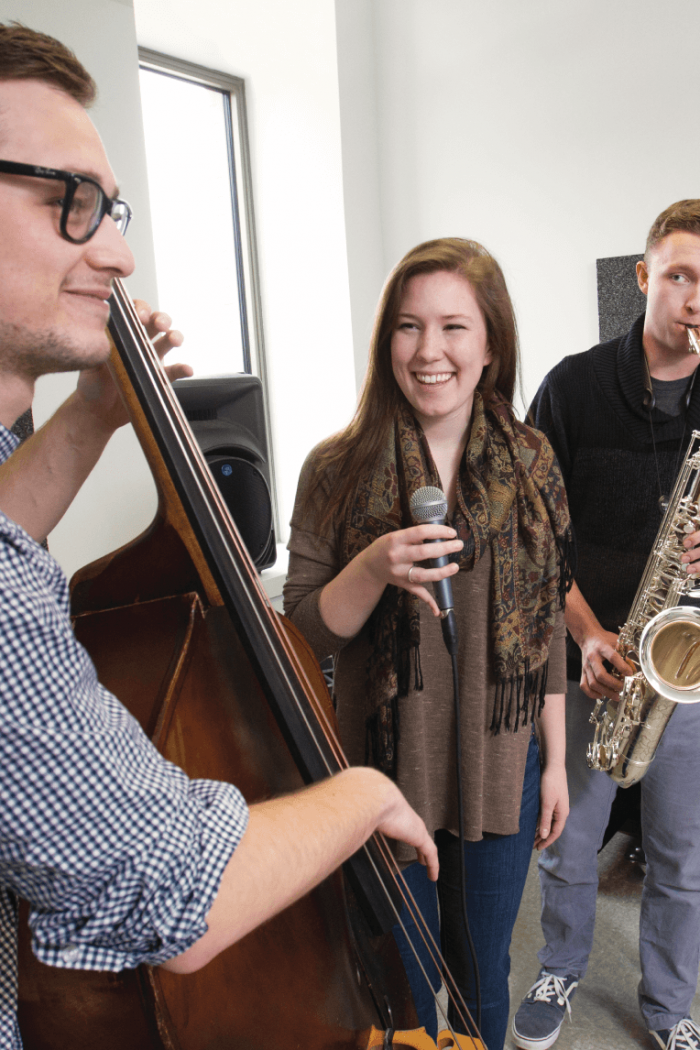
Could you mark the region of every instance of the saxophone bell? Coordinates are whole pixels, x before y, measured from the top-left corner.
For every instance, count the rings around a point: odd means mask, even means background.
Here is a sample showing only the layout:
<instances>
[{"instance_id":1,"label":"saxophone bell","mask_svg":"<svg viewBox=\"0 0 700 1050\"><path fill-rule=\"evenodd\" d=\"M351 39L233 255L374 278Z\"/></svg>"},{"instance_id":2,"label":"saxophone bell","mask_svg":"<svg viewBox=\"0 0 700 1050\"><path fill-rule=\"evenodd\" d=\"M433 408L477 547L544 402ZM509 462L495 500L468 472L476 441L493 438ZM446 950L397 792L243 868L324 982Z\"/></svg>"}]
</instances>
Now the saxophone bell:
<instances>
[{"instance_id":1,"label":"saxophone bell","mask_svg":"<svg viewBox=\"0 0 700 1050\"><path fill-rule=\"evenodd\" d=\"M651 763L663 733L678 703L700 702L700 610L679 603L698 586L689 575L682 560L685 538L698 530L700 519L700 431L693 431L686 457L678 476L627 620L618 637L617 651L638 670L625 677L620 693L597 704L591 720L595 726L594 739L588 750L588 763L591 768L604 771L621 786L627 787L641 779ZM700 354L700 340L696 332L689 328L689 340Z\"/></svg>"},{"instance_id":2,"label":"saxophone bell","mask_svg":"<svg viewBox=\"0 0 700 1050\"><path fill-rule=\"evenodd\" d=\"M643 631L640 643L639 659L642 672L654 690L662 696L677 703L691 704L700 702L700 609L686 606L678 606L663 611L649 621Z\"/></svg>"}]
</instances>

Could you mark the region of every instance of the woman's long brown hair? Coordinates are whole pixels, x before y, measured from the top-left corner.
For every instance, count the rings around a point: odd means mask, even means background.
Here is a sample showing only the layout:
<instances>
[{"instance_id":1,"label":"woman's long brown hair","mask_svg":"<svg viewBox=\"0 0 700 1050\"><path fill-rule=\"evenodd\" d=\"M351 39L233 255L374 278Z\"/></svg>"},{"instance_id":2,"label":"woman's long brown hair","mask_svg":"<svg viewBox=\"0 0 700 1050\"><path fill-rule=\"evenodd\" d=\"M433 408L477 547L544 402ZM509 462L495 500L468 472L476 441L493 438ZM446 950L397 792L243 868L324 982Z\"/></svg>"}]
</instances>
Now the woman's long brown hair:
<instances>
[{"instance_id":1,"label":"woman's long brown hair","mask_svg":"<svg viewBox=\"0 0 700 1050\"><path fill-rule=\"evenodd\" d=\"M316 468L302 496L304 512L311 510L318 487L324 482L323 514L315 524L323 531L343 520L349 500L353 497L358 479L374 470L388 439L400 405L408 403L394 378L391 360L391 339L407 282L414 276L444 271L458 274L469 281L486 322L488 345L493 359L484 369L477 387L488 406L496 391L512 404L519 362L518 337L513 307L500 266L485 248L477 242L459 238L443 238L421 243L403 257L388 277L377 308L370 345L368 368L354 417L346 428L322 442L314 453Z\"/></svg>"}]
</instances>

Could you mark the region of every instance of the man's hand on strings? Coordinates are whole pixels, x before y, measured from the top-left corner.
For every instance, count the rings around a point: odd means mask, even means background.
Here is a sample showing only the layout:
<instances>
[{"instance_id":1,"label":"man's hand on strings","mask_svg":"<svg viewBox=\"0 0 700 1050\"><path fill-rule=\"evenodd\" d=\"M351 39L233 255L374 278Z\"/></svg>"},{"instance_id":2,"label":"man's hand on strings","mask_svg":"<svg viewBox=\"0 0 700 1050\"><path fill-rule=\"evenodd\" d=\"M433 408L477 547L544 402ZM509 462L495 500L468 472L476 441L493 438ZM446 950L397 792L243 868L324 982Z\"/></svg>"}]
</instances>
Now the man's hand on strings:
<instances>
[{"instance_id":1,"label":"man's hand on strings","mask_svg":"<svg viewBox=\"0 0 700 1050\"><path fill-rule=\"evenodd\" d=\"M80 374L77 386L77 394L91 414L95 416L106 430L113 431L126 424L129 420L118 389L112 377L109 367L107 363L96 368L83 370ZM162 311L153 311L145 301L133 300L139 317L161 360L173 349L181 346L184 340L182 333L172 327L171 317ZM188 364L174 363L164 367L170 381L192 375L192 369Z\"/></svg>"},{"instance_id":2,"label":"man's hand on strings","mask_svg":"<svg viewBox=\"0 0 700 1050\"><path fill-rule=\"evenodd\" d=\"M419 862L426 867L428 878L433 881L437 880L439 869L437 850L433 838L429 834L423 821L413 809L395 784L383 777L383 787L388 797L382 816L377 826L377 831L393 839L409 844L415 848Z\"/></svg>"}]
</instances>

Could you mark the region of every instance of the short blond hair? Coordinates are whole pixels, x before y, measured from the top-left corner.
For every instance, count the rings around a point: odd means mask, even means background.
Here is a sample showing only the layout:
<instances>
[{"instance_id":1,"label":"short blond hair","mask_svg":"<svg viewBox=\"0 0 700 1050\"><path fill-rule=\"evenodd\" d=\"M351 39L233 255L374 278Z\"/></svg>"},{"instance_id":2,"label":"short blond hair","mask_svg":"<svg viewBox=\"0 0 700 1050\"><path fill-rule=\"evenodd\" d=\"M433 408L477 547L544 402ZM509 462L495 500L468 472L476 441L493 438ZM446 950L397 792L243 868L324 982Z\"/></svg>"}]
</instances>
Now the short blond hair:
<instances>
[{"instance_id":1,"label":"short blond hair","mask_svg":"<svg viewBox=\"0 0 700 1050\"><path fill-rule=\"evenodd\" d=\"M645 253L645 260L648 261L650 253L657 244L672 232L679 231L688 232L700 236L700 199L687 199L676 202L664 210L656 219L652 225L647 238Z\"/></svg>"},{"instance_id":2,"label":"short blond hair","mask_svg":"<svg viewBox=\"0 0 700 1050\"><path fill-rule=\"evenodd\" d=\"M51 36L31 29L18 22L14 21L6 24L0 23L0 80L36 79L51 85L63 91L87 109L94 101L97 93L95 81L70 49Z\"/></svg>"}]
</instances>

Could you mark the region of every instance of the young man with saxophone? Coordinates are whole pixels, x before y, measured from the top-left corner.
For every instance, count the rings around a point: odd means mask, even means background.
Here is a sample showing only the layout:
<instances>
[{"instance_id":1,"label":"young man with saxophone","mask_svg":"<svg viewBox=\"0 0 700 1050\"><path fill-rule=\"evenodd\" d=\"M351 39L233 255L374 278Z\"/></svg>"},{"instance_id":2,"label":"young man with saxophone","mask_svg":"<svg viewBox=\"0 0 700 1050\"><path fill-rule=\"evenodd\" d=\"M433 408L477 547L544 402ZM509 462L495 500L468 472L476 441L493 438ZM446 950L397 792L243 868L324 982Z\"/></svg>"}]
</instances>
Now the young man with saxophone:
<instances>
[{"instance_id":1,"label":"young man with saxophone","mask_svg":"<svg viewBox=\"0 0 700 1050\"><path fill-rule=\"evenodd\" d=\"M96 90L91 78L70 51L54 39L21 26L0 26L0 464L0 619L0 1048L18 1050L16 933L18 896L29 901L34 950L43 962L73 969L122 970L146 962L186 973L196 969L324 879L378 830L414 845L436 879L437 851L423 824L392 782L373 769L351 768L295 794L248 807L234 785L188 778L160 756L120 702L99 685L93 665L72 634L66 577L39 542L71 500L115 428L126 420L105 365L110 350L105 330L112 279L130 275L134 261L123 235L131 210L118 197L114 176L98 135L85 110ZM46 372L82 370L78 391L18 454L10 426L31 404L36 378ZM176 343L162 314L145 319L164 347Z\"/></svg>"},{"instance_id":2,"label":"young man with saxophone","mask_svg":"<svg viewBox=\"0 0 700 1050\"><path fill-rule=\"evenodd\" d=\"M568 654L567 763L571 808L564 834L539 859L545 946L538 954L543 969L513 1018L514 1043L523 1050L546 1050L555 1043L579 981L584 978L593 941L597 888L597 859L617 785L606 773L589 769L585 756L594 731L589 723L593 700L620 692L621 680L631 670L616 650L617 630L625 623L693 429L700 428L700 383L695 383L699 357L689 351L688 328L700 325L700 200L685 200L668 207L651 226L644 260L637 265L638 284L647 299L646 311L625 335L564 360L547 375L531 407L531 421L548 436L558 457L566 484L578 550L577 580L567 599ZM700 953L700 704L677 706L642 784L642 824L647 866L640 913L640 1009L654 1045L669 1050L696 1050L700 1045L700 1028L688 1015L697 984ZM685 539L684 571L700 575L700 531Z\"/></svg>"}]
</instances>

